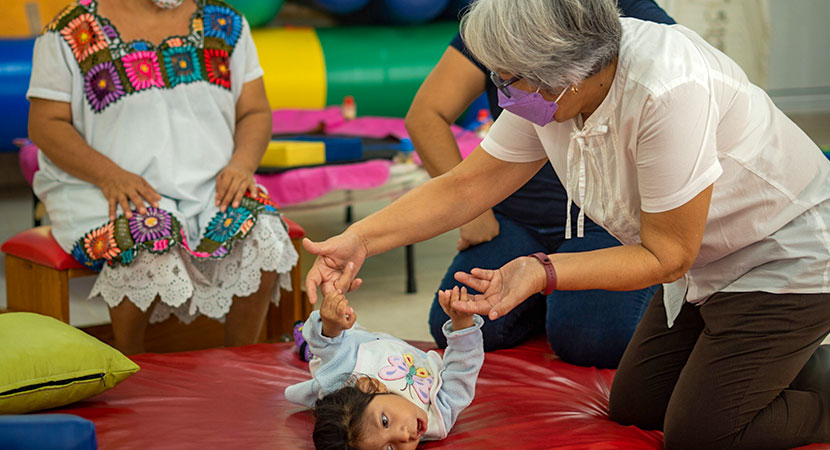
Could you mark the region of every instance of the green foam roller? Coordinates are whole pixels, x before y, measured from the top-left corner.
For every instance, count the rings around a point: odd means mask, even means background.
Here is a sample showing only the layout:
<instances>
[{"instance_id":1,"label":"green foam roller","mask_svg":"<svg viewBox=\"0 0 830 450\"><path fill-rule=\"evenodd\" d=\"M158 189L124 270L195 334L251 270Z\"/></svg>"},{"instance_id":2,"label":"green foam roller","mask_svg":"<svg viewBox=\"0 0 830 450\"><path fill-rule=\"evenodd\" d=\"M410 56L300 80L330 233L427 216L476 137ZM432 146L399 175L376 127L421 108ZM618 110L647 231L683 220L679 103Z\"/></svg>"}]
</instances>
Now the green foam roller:
<instances>
[{"instance_id":1,"label":"green foam roller","mask_svg":"<svg viewBox=\"0 0 830 450\"><path fill-rule=\"evenodd\" d=\"M458 22L447 22L407 27L375 27L319 28L317 32L325 59L327 92L326 101L328 105L340 104L345 96L350 95L355 98L358 115L375 115L404 117L420 85L441 57L458 30Z\"/></svg>"}]
</instances>

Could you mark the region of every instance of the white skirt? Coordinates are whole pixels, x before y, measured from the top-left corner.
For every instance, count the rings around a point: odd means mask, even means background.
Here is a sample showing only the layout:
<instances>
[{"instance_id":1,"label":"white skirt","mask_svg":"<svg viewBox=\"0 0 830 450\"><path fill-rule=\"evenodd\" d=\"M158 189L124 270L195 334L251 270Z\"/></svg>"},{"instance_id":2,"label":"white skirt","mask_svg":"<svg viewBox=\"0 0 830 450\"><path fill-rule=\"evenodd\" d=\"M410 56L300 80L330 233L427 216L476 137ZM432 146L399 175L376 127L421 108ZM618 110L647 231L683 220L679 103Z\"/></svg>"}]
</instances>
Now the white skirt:
<instances>
[{"instance_id":1,"label":"white skirt","mask_svg":"<svg viewBox=\"0 0 830 450\"><path fill-rule=\"evenodd\" d=\"M278 216L262 214L249 234L244 240L237 242L226 256L220 259L202 259L193 257L184 249L178 246L163 254L156 254L146 251L140 252L128 266L104 266L89 295L90 299L100 296L111 307L117 306L125 297L143 311L147 311L155 299L159 298L152 312L150 322L162 322L174 314L184 323L190 323L201 314L222 321L229 310L234 297L246 297L259 290L262 272L276 272L279 276L271 298L275 306L279 304L280 288L291 291L290 270L298 262L298 255Z\"/></svg>"}]
</instances>

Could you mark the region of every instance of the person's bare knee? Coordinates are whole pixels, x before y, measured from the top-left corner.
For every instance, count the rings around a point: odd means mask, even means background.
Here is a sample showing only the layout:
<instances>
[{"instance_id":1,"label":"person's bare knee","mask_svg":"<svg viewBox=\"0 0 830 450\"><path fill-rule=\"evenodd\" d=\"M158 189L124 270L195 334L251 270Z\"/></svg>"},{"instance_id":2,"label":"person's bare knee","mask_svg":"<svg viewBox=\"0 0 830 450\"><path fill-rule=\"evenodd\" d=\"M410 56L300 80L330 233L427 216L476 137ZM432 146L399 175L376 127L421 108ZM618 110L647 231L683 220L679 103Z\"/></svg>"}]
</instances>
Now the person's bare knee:
<instances>
[{"instance_id":1,"label":"person's bare knee","mask_svg":"<svg viewBox=\"0 0 830 450\"><path fill-rule=\"evenodd\" d=\"M246 297L235 297L226 318L225 331L225 346L231 346L246 345L256 343L261 331L271 296L277 280L277 274L273 272L262 272L261 282L258 291Z\"/></svg>"},{"instance_id":2,"label":"person's bare knee","mask_svg":"<svg viewBox=\"0 0 830 450\"><path fill-rule=\"evenodd\" d=\"M127 355L135 354L144 352L144 337L150 314L157 298L147 311L143 311L139 308L126 297L117 306L109 308L115 345L118 350Z\"/></svg>"}]
</instances>

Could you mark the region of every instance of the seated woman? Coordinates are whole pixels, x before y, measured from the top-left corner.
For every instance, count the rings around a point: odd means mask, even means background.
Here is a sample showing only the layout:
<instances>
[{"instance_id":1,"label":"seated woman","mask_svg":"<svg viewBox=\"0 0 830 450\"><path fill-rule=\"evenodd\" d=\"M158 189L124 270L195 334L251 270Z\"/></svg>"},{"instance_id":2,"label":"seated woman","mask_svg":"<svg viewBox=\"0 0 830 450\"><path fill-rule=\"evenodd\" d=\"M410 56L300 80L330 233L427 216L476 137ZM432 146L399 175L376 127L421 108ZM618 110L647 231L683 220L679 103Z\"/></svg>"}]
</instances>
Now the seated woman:
<instances>
[{"instance_id":1,"label":"seated woman","mask_svg":"<svg viewBox=\"0 0 830 450\"><path fill-rule=\"evenodd\" d=\"M555 291L547 295L535 294L499 321L486 320L483 329L486 351L517 346L532 336L545 332L552 348L561 359L574 364L604 368L616 367L656 288L651 287L639 290L615 292L606 290ZM534 253L567 253L619 246L621 242L586 217L583 235L572 239L566 238L571 230L566 221L567 192L549 162L518 190L492 208L459 228L458 252L447 270L438 291L462 285L453 278L456 272L468 272L474 267L495 269L517 257ZM501 113L496 87L486 78L490 71L470 54L458 33L436 66L420 88L407 115L406 125L424 166L433 177L446 173L463 160L449 127L483 91L487 96L492 117L496 119ZM623 15L665 24L676 23L652 0L621 0L616 3ZM435 295L429 318L431 332L439 347L447 346L441 328L447 318ZM578 208L574 207L571 215L577 216Z\"/></svg>"},{"instance_id":2,"label":"seated woman","mask_svg":"<svg viewBox=\"0 0 830 450\"><path fill-rule=\"evenodd\" d=\"M260 65L245 17L219 0L79 0L62 11L36 40L31 81L27 96L31 102L29 122L30 138L42 151L33 186L51 218L53 235L62 248L88 267L101 271L89 297L102 296L109 306L116 346L126 354L142 352L147 320L160 321L174 314L187 323L200 314L226 321L225 345L252 344L258 335L270 299L278 301L279 287L291 288L287 273L298 259L275 205L266 193L256 187L253 176L271 135L271 112L265 94Z\"/></svg>"}]
</instances>

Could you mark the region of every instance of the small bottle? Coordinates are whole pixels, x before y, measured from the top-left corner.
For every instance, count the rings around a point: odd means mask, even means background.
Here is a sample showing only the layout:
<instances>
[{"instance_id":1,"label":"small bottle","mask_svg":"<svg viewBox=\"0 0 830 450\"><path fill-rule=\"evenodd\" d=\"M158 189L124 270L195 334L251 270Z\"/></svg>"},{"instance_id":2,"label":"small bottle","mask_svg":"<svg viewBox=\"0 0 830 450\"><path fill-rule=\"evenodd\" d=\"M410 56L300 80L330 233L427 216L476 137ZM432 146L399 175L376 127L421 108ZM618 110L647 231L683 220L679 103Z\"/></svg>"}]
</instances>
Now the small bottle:
<instances>
[{"instance_id":1,"label":"small bottle","mask_svg":"<svg viewBox=\"0 0 830 450\"><path fill-rule=\"evenodd\" d=\"M487 134L493 122L487 109L480 109L477 114L477 118L476 121L477 125L475 129L477 136L483 139Z\"/></svg>"},{"instance_id":2,"label":"small bottle","mask_svg":"<svg viewBox=\"0 0 830 450\"><path fill-rule=\"evenodd\" d=\"M348 95L344 97L341 107L341 113L343 117L347 120L353 120L356 116L356 106L354 96Z\"/></svg>"}]
</instances>

